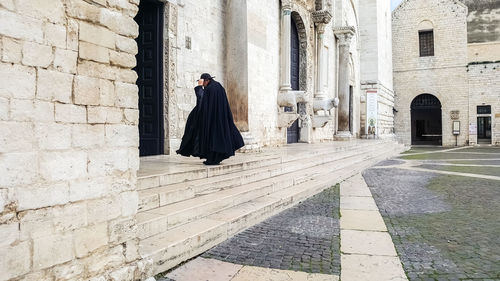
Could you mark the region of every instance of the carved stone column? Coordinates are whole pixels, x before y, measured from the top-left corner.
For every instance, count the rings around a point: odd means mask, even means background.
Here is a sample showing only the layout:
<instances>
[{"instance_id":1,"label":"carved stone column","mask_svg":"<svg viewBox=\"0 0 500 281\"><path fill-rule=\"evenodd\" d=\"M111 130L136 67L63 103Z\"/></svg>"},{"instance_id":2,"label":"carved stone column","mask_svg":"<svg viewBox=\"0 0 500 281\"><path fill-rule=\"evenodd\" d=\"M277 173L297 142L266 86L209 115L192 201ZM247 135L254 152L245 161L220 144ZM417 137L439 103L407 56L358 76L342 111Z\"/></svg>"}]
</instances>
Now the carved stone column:
<instances>
[{"instance_id":1,"label":"carved stone column","mask_svg":"<svg viewBox=\"0 0 500 281\"><path fill-rule=\"evenodd\" d=\"M281 28L281 68L280 87L280 91L287 91L291 90L291 58L290 54L291 50L291 5L286 3L284 3L282 7Z\"/></svg>"},{"instance_id":2,"label":"carved stone column","mask_svg":"<svg viewBox=\"0 0 500 281\"><path fill-rule=\"evenodd\" d=\"M349 129L349 103L350 105L349 82L350 77L349 64L350 52L349 52L351 40L354 34L354 27L342 27L340 28L335 28L334 32L339 40L339 64L338 95L339 99L338 112L338 129L337 136L341 138L349 138L353 136Z\"/></svg>"},{"instance_id":3,"label":"carved stone column","mask_svg":"<svg viewBox=\"0 0 500 281\"><path fill-rule=\"evenodd\" d=\"M317 52L316 63L317 69L316 90L314 96L315 99L325 99L328 97L324 91L324 78L326 74L326 68L327 64L325 56L324 45L324 38L325 28L331 20L332 17L329 11L324 11L319 11L313 12L313 20L315 24L316 28L316 42Z\"/></svg>"}]
</instances>

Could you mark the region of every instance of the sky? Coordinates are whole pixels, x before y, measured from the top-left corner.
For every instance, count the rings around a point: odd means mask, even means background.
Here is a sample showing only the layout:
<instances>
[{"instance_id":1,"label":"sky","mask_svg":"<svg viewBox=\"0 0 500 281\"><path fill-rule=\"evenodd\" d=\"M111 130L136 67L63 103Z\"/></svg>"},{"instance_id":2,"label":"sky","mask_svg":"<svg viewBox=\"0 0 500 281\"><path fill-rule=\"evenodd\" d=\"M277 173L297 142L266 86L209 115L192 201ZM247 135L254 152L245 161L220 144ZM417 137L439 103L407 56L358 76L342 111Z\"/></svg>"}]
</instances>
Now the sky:
<instances>
[{"instance_id":1,"label":"sky","mask_svg":"<svg viewBox=\"0 0 500 281\"><path fill-rule=\"evenodd\" d=\"M390 0L391 2L391 10L394 10L399 4L402 0Z\"/></svg>"}]
</instances>

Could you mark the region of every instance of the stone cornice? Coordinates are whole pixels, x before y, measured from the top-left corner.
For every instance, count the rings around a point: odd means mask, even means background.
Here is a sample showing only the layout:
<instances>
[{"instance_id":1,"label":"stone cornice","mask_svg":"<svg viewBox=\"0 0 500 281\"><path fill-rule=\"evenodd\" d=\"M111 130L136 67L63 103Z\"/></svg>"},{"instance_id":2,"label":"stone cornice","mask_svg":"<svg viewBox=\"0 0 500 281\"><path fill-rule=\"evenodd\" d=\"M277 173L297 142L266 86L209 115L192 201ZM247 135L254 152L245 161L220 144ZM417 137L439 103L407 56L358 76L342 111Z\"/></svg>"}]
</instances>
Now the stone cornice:
<instances>
[{"instance_id":1,"label":"stone cornice","mask_svg":"<svg viewBox=\"0 0 500 281\"><path fill-rule=\"evenodd\" d=\"M325 10L319 10L321 11L316 11L312 13L312 18L315 25L319 25L323 24L326 25L331 22L332 17L331 13L329 11Z\"/></svg>"},{"instance_id":2,"label":"stone cornice","mask_svg":"<svg viewBox=\"0 0 500 281\"><path fill-rule=\"evenodd\" d=\"M354 27L355 26L334 26L333 29L334 34L336 35L345 34L349 34L353 35L357 32L356 31Z\"/></svg>"}]
</instances>

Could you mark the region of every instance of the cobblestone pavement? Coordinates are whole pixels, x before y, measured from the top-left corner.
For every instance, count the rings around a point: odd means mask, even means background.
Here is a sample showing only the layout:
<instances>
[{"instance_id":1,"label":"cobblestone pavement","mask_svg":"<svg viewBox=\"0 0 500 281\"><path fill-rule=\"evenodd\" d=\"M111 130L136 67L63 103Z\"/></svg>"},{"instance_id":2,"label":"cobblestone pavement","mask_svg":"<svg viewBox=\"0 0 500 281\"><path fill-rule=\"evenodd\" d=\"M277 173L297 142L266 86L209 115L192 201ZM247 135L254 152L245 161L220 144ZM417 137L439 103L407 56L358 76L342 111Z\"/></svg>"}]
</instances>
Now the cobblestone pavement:
<instances>
[{"instance_id":1,"label":"cobblestone pavement","mask_svg":"<svg viewBox=\"0 0 500 281\"><path fill-rule=\"evenodd\" d=\"M216 259L232 263L278 269L301 271L311 273L318 273L340 275L339 192L339 187L337 186L326 190L308 199L294 207L278 214L244 231L210 250L201 256Z\"/></svg>"},{"instance_id":2,"label":"cobblestone pavement","mask_svg":"<svg viewBox=\"0 0 500 281\"><path fill-rule=\"evenodd\" d=\"M490 167L468 166L449 166L427 164L416 166L419 167L434 170L438 170L455 172L464 173L470 173L483 175L500 176L500 167Z\"/></svg>"},{"instance_id":3,"label":"cobblestone pavement","mask_svg":"<svg viewBox=\"0 0 500 281\"><path fill-rule=\"evenodd\" d=\"M372 193L386 224L409 280L500 280L500 181L438 174L427 172L398 169L397 167L382 168L396 163L379 163L379 168L366 170L363 175ZM426 159L451 158L449 153L426 154ZM492 158L485 154L478 157Z\"/></svg>"}]
</instances>

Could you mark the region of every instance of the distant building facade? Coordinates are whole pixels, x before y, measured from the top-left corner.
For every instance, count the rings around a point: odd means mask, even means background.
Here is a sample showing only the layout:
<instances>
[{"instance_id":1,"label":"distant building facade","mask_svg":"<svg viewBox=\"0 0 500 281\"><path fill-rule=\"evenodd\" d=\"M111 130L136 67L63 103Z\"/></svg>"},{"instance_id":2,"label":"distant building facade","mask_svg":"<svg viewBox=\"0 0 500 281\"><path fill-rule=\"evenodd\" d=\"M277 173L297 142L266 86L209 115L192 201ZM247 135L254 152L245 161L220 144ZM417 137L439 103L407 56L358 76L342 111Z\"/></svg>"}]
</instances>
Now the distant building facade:
<instances>
[{"instance_id":1,"label":"distant building facade","mask_svg":"<svg viewBox=\"0 0 500 281\"><path fill-rule=\"evenodd\" d=\"M500 27L498 23L500 16L500 1L408 0L404 0L393 12L392 19L395 104L395 129L398 139L407 144L428 144L448 146L474 144L500 144Z\"/></svg>"}]
</instances>

